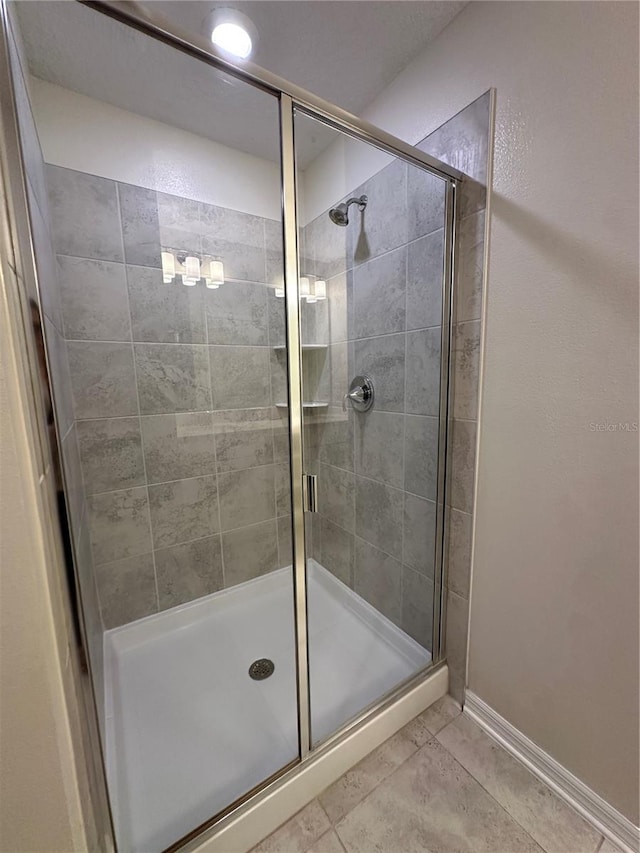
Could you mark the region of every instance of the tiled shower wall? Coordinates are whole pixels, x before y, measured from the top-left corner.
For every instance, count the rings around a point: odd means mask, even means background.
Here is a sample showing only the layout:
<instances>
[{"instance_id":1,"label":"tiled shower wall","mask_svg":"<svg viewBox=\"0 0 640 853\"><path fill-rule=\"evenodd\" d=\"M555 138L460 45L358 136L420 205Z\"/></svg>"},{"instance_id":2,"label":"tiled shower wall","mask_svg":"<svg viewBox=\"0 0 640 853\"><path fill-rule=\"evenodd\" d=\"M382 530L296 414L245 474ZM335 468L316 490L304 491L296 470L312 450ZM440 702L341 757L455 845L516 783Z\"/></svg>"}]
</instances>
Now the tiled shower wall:
<instances>
[{"instance_id":1,"label":"tiled shower wall","mask_svg":"<svg viewBox=\"0 0 640 853\"><path fill-rule=\"evenodd\" d=\"M88 501L92 553L103 619L108 628L184 603L291 563L287 423L274 403L286 399L286 388L270 378L277 359L273 347L284 342L284 305L265 282L280 275L281 228L278 222L49 165L47 176L61 296L62 327L67 344L75 424L83 479ZM226 283L217 290L163 282L160 266L162 247L224 258Z\"/></svg>"},{"instance_id":2,"label":"tiled shower wall","mask_svg":"<svg viewBox=\"0 0 640 853\"><path fill-rule=\"evenodd\" d=\"M302 230L302 271L327 279L328 301L303 306L303 340L328 346L307 352L307 395L332 403L327 413L309 417L306 433L307 466L319 474L319 514L312 527L312 550L315 558L427 648L431 648L440 337L443 222L443 194L436 179L396 161L348 195L366 194L370 200L363 215L353 208L347 229L336 227L325 212ZM452 692L461 699L465 667L481 313L485 206L490 98L488 92L417 146L471 175L462 194L453 350L454 396L450 465L451 528L447 598L448 607L447 646ZM373 409L366 413L342 412L341 401L352 377L361 372L372 376L376 395Z\"/></svg>"},{"instance_id":3,"label":"tiled shower wall","mask_svg":"<svg viewBox=\"0 0 640 853\"><path fill-rule=\"evenodd\" d=\"M307 225L304 236L305 263L311 273L327 280L328 301L307 306L307 337L316 344L323 336L330 345L325 356L325 371L320 373L320 394L330 394L331 412L307 430L308 457L315 450L314 464L319 475L319 517L313 532L313 553L319 561L426 648L431 648L439 396L441 295L443 260L444 182L401 161L394 161L349 195L368 195L367 209L362 214L352 208L348 228L333 225L326 212ZM358 374L371 375L375 390L374 408L365 413L342 410L341 401L352 377ZM316 361L324 357L321 350L311 355Z\"/></svg>"},{"instance_id":4,"label":"tiled shower wall","mask_svg":"<svg viewBox=\"0 0 640 853\"><path fill-rule=\"evenodd\" d=\"M453 418L449 452L450 487L448 497L451 509L448 548L446 646L450 677L450 692L458 701L463 701L465 684L471 563L472 524L474 508L474 481L478 411L483 292L485 278L484 257L487 231L485 227L492 128L491 119L492 92L486 92L429 136L417 147L464 172L469 178L464 184L460 200L460 220L457 258L458 270L455 298L453 349Z\"/></svg>"}]
</instances>

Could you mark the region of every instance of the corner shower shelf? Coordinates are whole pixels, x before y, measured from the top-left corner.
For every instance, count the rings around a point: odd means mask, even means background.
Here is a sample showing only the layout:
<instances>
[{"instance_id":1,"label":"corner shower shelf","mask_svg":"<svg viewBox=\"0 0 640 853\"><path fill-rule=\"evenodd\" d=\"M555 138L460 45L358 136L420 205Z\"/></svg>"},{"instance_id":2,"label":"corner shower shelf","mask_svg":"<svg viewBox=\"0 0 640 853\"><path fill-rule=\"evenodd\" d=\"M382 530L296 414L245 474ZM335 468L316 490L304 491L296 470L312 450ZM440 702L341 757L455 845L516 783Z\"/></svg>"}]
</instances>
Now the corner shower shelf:
<instances>
[{"instance_id":1,"label":"corner shower shelf","mask_svg":"<svg viewBox=\"0 0 640 853\"><path fill-rule=\"evenodd\" d=\"M309 401L307 402L303 402L303 409L317 409L328 408L329 404L328 402L320 401ZM278 402L275 404L277 408L288 408L288 403L282 402Z\"/></svg>"},{"instance_id":2,"label":"corner shower shelf","mask_svg":"<svg viewBox=\"0 0 640 853\"><path fill-rule=\"evenodd\" d=\"M302 351L324 351L328 349L328 345L318 344L302 344L301 347ZM276 351L283 351L287 348L283 345L277 345L272 348Z\"/></svg>"}]
</instances>

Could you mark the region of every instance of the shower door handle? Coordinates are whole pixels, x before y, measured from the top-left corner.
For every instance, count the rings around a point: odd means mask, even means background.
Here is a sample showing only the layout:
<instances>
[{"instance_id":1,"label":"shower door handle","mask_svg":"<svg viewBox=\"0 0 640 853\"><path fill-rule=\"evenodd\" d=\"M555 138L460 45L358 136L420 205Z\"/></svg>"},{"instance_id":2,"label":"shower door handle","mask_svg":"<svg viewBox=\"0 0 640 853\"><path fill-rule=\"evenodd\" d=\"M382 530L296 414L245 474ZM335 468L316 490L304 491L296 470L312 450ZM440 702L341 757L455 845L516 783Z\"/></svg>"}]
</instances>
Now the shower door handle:
<instances>
[{"instance_id":1,"label":"shower door handle","mask_svg":"<svg viewBox=\"0 0 640 853\"><path fill-rule=\"evenodd\" d=\"M318 502L317 479L317 475L313 474L305 474L303 480L303 490L304 510L308 512L318 513Z\"/></svg>"}]
</instances>

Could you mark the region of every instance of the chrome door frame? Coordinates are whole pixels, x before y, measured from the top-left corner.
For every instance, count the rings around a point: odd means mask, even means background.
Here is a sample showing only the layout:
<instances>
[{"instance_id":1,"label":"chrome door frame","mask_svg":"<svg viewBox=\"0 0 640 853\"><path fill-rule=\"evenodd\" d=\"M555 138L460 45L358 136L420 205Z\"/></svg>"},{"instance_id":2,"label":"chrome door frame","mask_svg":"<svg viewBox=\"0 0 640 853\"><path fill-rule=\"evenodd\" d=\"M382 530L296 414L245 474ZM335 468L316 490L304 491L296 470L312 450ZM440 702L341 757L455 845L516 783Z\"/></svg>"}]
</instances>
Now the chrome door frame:
<instances>
[{"instance_id":1,"label":"chrome door frame","mask_svg":"<svg viewBox=\"0 0 640 853\"><path fill-rule=\"evenodd\" d=\"M231 62L204 38L194 37L132 0L77 0L83 4L274 96L279 101L282 204L287 332L290 458L292 501L293 563L297 654L299 759L285 767L168 849L172 851L192 849L217 833L223 826L272 792L275 787L290 781L305 763L312 761L408 693L429 674L444 665L444 628L446 557L446 533L448 529L446 454L451 418L451 349L456 246L457 200L463 173L365 121L249 62ZM303 474L301 351L298 282L298 233L293 115L297 111L443 179L445 183L445 224L441 353L441 366L436 527L436 567L434 574L434 626L431 664L364 710L316 748L311 748L306 597L306 557L302 482ZM99 741L96 749L103 758Z\"/></svg>"}]
</instances>

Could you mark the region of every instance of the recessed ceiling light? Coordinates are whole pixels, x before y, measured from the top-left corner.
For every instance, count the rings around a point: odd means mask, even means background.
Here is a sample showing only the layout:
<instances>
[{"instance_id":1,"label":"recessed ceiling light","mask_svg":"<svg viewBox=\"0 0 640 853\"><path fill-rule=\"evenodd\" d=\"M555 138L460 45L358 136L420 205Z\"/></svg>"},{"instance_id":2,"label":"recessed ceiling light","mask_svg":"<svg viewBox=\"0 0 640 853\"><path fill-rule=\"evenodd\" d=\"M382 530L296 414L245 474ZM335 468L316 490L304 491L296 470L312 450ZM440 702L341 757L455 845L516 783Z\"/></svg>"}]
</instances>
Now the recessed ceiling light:
<instances>
[{"instance_id":1,"label":"recessed ceiling light","mask_svg":"<svg viewBox=\"0 0 640 853\"><path fill-rule=\"evenodd\" d=\"M247 16L235 9L223 8L225 9L215 9L207 18L205 22L206 30L212 41L217 47L234 57L245 59L249 57L255 46L257 38L257 30L253 24Z\"/></svg>"}]
</instances>

